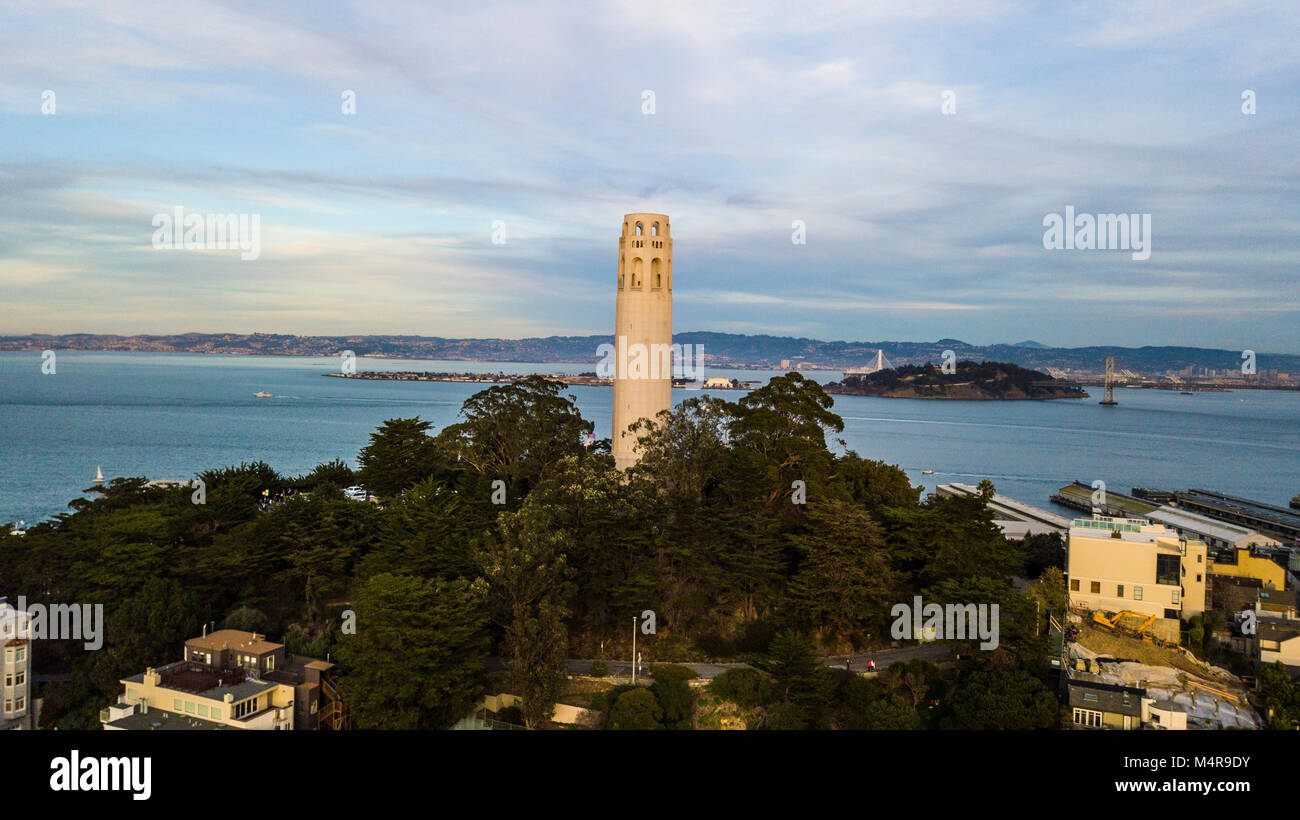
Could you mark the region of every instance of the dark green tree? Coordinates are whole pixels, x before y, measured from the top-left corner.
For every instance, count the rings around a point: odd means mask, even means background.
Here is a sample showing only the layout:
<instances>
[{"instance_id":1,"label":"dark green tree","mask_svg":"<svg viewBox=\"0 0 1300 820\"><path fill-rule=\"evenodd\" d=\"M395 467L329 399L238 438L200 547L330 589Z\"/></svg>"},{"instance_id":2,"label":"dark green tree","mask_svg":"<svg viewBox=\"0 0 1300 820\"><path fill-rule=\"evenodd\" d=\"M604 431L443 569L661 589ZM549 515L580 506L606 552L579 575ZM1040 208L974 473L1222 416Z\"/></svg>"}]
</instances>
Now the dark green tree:
<instances>
[{"instance_id":1,"label":"dark green tree","mask_svg":"<svg viewBox=\"0 0 1300 820\"><path fill-rule=\"evenodd\" d=\"M546 519L530 506L515 513L502 513L497 533L488 538L476 561L490 590L493 618L503 629L505 649L510 661L511 687L522 697L525 722L529 728L537 728L552 715L566 676L565 661L568 655L567 603L574 591L564 552L569 542L563 532L548 531L539 525Z\"/></svg>"},{"instance_id":2,"label":"dark green tree","mask_svg":"<svg viewBox=\"0 0 1300 820\"><path fill-rule=\"evenodd\" d=\"M848 502L810 504L806 528L789 536L798 557L798 570L789 581L788 596L791 617L801 626L817 630L825 637L864 639L875 634L883 634L890 604L898 599L898 591L879 527L864 510Z\"/></svg>"},{"instance_id":3,"label":"dark green tree","mask_svg":"<svg viewBox=\"0 0 1300 820\"><path fill-rule=\"evenodd\" d=\"M495 386L475 394L465 401L461 409L462 421L447 427L438 436L439 446L449 462L461 469L470 470L490 480L504 480L508 492L507 503L512 507L548 474L552 466L567 456L581 457L586 453L582 442L595 426L582 417L571 397L560 394L566 385L540 376L531 376L510 384Z\"/></svg>"},{"instance_id":4,"label":"dark green tree","mask_svg":"<svg viewBox=\"0 0 1300 820\"><path fill-rule=\"evenodd\" d=\"M605 727L612 730L655 730L662 729L663 710L654 694L644 687L621 693L611 708Z\"/></svg>"},{"instance_id":5,"label":"dark green tree","mask_svg":"<svg viewBox=\"0 0 1300 820\"><path fill-rule=\"evenodd\" d=\"M1039 679L1020 669L1003 670L1002 669L974 670L962 678L946 703L946 710L940 722L941 729L991 729L1004 730L1049 729L1056 726L1058 714L1058 701Z\"/></svg>"},{"instance_id":6,"label":"dark green tree","mask_svg":"<svg viewBox=\"0 0 1300 820\"><path fill-rule=\"evenodd\" d=\"M360 468L357 477L369 491L384 499L395 497L413 485L431 476L445 474L445 468L434 439L427 434L433 424L416 417L391 419L384 422L378 430L370 435L370 442L359 452L358 461Z\"/></svg>"},{"instance_id":7,"label":"dark green tree","mask_svg":"<svg viewBox=\"0 0 1300 820\"><path fill-rule=\"evenodd\" d=\"M356 635L340 635L337 647L346 671L340 683L358 728L381 729L439 729L448 727L471 711L483 692L481 676L490 645L485 590L463 579L450 581L384 573L372 577L358 589L353 602L356 619Z\"/></svg>"}]
</instances>

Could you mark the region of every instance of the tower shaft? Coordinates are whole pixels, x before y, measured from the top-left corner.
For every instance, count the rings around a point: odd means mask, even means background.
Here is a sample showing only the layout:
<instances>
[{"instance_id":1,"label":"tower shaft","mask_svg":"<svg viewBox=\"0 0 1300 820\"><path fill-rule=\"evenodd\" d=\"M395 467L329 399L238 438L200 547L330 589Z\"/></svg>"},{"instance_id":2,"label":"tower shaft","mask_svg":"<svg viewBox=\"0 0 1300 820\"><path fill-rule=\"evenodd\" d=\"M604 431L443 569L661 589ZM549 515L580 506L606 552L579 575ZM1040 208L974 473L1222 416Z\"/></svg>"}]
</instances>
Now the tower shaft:
<instances>
[{"instance_id":1,"label":"tower shaft","mask_svg":"<svg viewBox=\"0 0 1300 820\"><path fill-rule=\"evenodd\" d=\"M668 217L662 214L634 213L625 217L619 243L618 280L615 331L616 367L614 375L612 450L618 469L627 469L639 459L636 434L627 432L628 426L643 418L654 419L659 412L671 408L672 352L672 241Z\"/></svg>"}]
</instances>

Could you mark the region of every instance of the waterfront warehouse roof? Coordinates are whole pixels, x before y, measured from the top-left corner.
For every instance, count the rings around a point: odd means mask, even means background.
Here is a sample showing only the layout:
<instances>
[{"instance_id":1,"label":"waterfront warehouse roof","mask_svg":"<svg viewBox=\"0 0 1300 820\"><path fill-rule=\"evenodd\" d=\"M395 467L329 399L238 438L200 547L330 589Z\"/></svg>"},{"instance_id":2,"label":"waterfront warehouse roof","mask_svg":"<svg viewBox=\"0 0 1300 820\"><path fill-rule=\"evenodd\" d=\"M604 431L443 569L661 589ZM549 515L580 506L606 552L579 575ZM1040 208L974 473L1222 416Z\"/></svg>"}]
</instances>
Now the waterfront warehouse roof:
<instances>
[{"instance_id":1,"label":"waterfront warehouse roof","mask_svg":"<svg viewBox=\"0 0 1300 820\"><path fill-rule=\"evenodd\" d=\"M1203 506L1221 513L1259 521L1285 532L1293 534L1300 533L1300 514L1288 509L1249 500L1212 491L1194 488L1177 494L1180 503L1189 503Z\"/></svg>"},{"instance_id":2,"label":"waterfront warehouse roof","mask_svg":"<svg viewBox=\"0 0 1300 820\"><path fill-rule=\"evenodd\" d=\"M1234 544L1258 533L1246 527L1220 521L1204 515L1167 506L1164 506L1146 515L1146 519L1178 529L1210 537L1230 544ZM1276 543L1275 539L1269 538L1267 540Z\"/></svg>"}]
</instances>

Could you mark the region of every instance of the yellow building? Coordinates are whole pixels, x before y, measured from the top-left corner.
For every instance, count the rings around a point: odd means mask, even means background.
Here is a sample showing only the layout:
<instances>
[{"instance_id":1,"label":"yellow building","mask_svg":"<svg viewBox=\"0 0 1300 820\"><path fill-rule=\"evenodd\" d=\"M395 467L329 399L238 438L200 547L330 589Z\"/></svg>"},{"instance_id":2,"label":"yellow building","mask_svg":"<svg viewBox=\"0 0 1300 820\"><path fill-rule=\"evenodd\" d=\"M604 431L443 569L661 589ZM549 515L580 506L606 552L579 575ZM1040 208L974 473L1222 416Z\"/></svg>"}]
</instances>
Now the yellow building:
<instances>
[{"instance_id":1,"label":"yellow building","mask_svg":"<svg viewBox=\"0 0 1300 820\"><path fill-rule=\"evenodd\" d=\"M1074 519L1069 532L1067 564L1070 607L1113 612L1127 610L1172 620L1186 619L1205 610L1207 565L1205 544L1198 540L1183 539L1173 530L1138 519L1112 518L1095 516L1091 519Z\"/></svg>"},{"instance_id":2,"label":"yellow building","mask_svg":"<svg viewBox=\"0 0 1300 820\"><path fill-rule=\"evenodd\" d=\"M1287 666L1291 672L1300 671L1300 626L1291 623L1266 621L1261 620L1258 629L1259 661L1265 665L1280 662Z\"/></svg>"},{"instance_id":3,"label":"yellow building","mask_svg":"<svg viewBox=\"0 0 1300 820\"><path fill-rule=\"evenodd\" d=\"M105 729L225 729L283 730L319 727L322 713L338 706L331 699L333 689L324 677L334 665L319 659L288 654L283 644L267 641L262 635L236 630L220 630L185 642L185 660L158 667L120 680L124 688L116 703L101 711L101 721Z\"/></svg>"},{"instance_id":4,"label":"yellow building","mask_svg":"<svg viewBox=\"0 0 1300 820\"><path fill-rule=\"evenodd\" d=\"M1213 561L1209 566L1209 574L1245 578L1253 578L1261 581L1265 588L1285 590L1286 572L1282 566L1267 557L1254 555L1249 548L1240 548L1235 550L1235 560L1230 562L1226 561Z\"/></svg>"}]
</instances>

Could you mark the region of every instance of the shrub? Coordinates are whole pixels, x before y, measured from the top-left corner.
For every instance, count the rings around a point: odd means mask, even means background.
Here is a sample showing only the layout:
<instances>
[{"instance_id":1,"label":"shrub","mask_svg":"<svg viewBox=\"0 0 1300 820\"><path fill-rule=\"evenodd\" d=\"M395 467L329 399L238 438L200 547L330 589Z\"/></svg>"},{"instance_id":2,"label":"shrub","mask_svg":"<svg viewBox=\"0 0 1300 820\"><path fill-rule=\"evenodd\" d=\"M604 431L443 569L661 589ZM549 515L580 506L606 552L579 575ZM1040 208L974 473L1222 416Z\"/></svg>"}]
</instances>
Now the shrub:
<instances>
[{"instance_id":1,"label":"shrub","mask_svg":"<svg viewBox=\"0 0 1300 820\"><path fill-rule=\"evenodd\" d=\"M689 686L684 679L667 678L658 680L649 688L663 709L663 723L667 729L690 729L694 702L694 696Z\"/></svg>"},{"instance_id":2,"label":"shrub","mask_svg":"<svg viewBox=\"0 0 1300 820\"><path fill-rule=\"evenodd\" d=\"M676 680L682 681L697 678L698 676L696 672L688 667L671 664L661 664L650 667L649 676L657 681Z\"/></svg>"},{"instance_id":3,"label":"shrub","mask_svg":"<svg viewBox=\"0 0 1300 820\"><path fill-rule=\"evenodd\" d=\"M608 666L606 662L602 660L594 660L591 665L589 672L591 676L598 677L603 677L608 676L609 672Z\"/></svg>"},{"instance_id":4,"label":"shrub","mask_svg":"<svg viewBox=\"0 0 1300 820\"><path fill-rule=\"evenodd\" d=\"M797 704L786 702L782 702L772 707L769 712L763 728L770 730L802 730L809 727L809 718L807 710Z\"/></svg>"},{"instance_id":5,"label":"shrub","mask_svg":"<svg viewBox=\"0 0 1300 820\"><path fill-rule=\"evenodd\" d=\"M751 708L765 704L769 698L771 686L770 679L757 670L747 667L729 669L713 679L709 685L710 692L721 699L733 702L742 707Z\"/></svg>"},{"instance_id":6,"label":"shrub","mask_svg":"<svg viewBox=\"0 0 1300 820\"><path fill-rule=\"evenodd\" d=\"M620 695L611 710L606 724L607 728L617 730L660 730L663 710L655 696L648 689L638 688Z\"/></svg>"}]
</instances>

